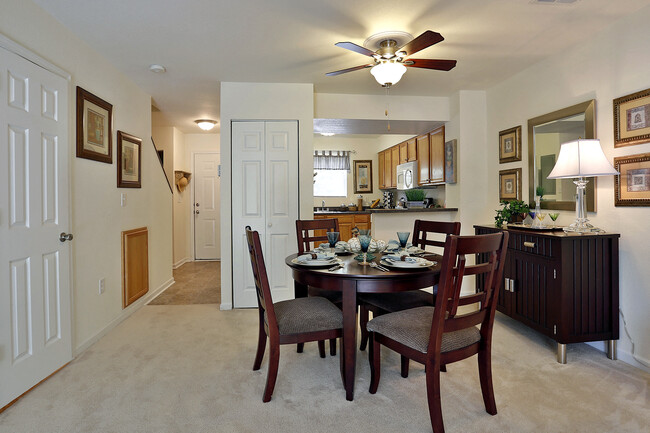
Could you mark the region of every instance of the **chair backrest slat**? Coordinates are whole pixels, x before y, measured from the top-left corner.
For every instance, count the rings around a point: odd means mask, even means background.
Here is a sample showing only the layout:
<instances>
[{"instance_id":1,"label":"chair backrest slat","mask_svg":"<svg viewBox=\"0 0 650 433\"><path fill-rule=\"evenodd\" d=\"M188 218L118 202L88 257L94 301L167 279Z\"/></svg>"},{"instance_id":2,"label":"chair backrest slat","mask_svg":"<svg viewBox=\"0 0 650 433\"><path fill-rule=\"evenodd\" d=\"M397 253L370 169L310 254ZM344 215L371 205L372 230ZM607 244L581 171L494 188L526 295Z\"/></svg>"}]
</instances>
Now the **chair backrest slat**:
<instances>
[{"instance_id":1,"label":"chair backrest slat","mask_svg":"<svg viewBox=\"0 0 650 433\"><path fill-rule=\"evenodd\" d=\"M428 245L442 249L445 245L445 240L438 240L434 238L429 238L430 236L451 234L456 235L460 235L461 226L460 222L446 222L436 221L416 220L414 224L412 244L426 251ZM442 255L442 251L433 251L441 253Z\"/></svg>"},{"instance_id":2,"label":"chair backrest slat","mask_svg":"<svg viewBox=\"0 0 650 433\"><path fill-rule=\"evenodd\" d=\"M262 252L260 239L258 231L253 231L250 226L246 226L246 234L249 252L255 283L258 301L258 307L266 312L268 326L273 329L277 328L277 322L274 310L268 277Z\"/></svg>"},{"instance_id":3,"label":"chair backrest slat","mask_svg":"<svg viewBox=\"0 0 650 433\"><path fill-rule=\"evenodd\" d=\"M299 254L312 250L313 247L318 247L317 242L327 242L328 240L326 235L315 235L313 231L320 230L339 232L339 228L338 219L332 219L302 220L296 220L296 228Z\"/></svg>"},{"instance_id":4,"label":"chair backrest slat","mask_svg":"<svg viewBox=\"0 0 650 433\"><path fill-rule=\"evenodd\" d=\"M472 236L448 236L445 245L445 253L441 262L442 266L437 294L435 300L434 316L431 328L428 353L440 353L440 349L443 332L450 332L481 324L480 331L483 338L490 338L496 307L497 288L503 273L509 235L506 231L492 234ZM463 277L473 275L484 280L483 290L475 294L460 296ZM468 313L457 315L459 306L479 303L477 309ZM466 255L473 255L482 262L474 265L466 265Z\"/></svg>"}]
</instances>

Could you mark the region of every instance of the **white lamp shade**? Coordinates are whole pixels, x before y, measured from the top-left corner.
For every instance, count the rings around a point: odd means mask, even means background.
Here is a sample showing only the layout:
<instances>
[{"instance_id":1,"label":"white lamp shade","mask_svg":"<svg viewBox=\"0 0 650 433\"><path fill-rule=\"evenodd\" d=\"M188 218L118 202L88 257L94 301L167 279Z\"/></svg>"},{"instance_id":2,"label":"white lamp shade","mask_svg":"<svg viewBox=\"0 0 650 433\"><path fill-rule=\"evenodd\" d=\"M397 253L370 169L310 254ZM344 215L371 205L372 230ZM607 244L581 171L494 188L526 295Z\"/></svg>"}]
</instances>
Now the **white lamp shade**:
<instances>
[{"instance_id":1,"label":"white lamp shade","mask_svg":"<svg viewBox=\"0 0 650 433\"><path fill-rule=\"evenodd\" d=\"M602 150L599 140L595 139L579 139L579 140L563 143L561 146L557 162L547 178L550 179L583 177L589 177L619 174L607 159Z\"/></svg>"},{"instance_id":2,"label":"white lamp shade","mask_svg":"<svg viewBox=\"0 0 650 433\"><path fill-rule=\"evenodd\" d=\"M207 119L200 119L195 121L195 122L202 130L207 131L212 130L210 129L214 128L217 122L213 120Z\"/></svg>"},{"instance_id":3,"label":"white lamp shade","mask_svg":"<svg viewBox=\"0 0 650 433\"><path fill-rule=\"evenodd\" d=\"M370 72L375 78L377 82L383 86L387 84L393 85L400 81L401 78L406 71L406 68L403 64L394 62L393 60L388 62L383 62L372 67Z\"/></svg>"}]
</instances>

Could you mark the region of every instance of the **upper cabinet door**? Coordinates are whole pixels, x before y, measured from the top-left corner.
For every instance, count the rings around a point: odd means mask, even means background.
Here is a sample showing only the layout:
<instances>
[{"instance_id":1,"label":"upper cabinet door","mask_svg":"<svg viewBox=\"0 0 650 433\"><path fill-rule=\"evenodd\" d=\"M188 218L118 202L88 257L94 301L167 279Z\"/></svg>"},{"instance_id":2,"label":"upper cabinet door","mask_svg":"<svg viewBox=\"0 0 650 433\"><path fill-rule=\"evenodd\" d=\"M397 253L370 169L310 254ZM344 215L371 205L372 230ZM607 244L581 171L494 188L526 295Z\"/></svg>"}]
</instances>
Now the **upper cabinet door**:
<instances>
[{"instance_id":1,"label":"upper cabinet door","mask_svg":"<svg viewBox=\"0 0 650 433\"><path fill-rule=\"evenodd\" d=\"M399 149L399 164L404 164L402 163L408 162L408 157L407 142L403 142L398 145Z\"/></svg>"},{"instance_id":2,"label":"upper cabinet door","mask_svg":"<svg viewBox=\"0 0 650 433\"><path fill-rule=\"evenodd\" d=\"M379 187L380 189L384 189L386 188L385 179L385 153L386 152L382 151L378 153L378 177Z\"/></svg>"},{"instance_id":3,"label":"upper cabinet door","mask_svg":"<svg viewBox=\"0 0 650 433\"><path fill-rule=\"evenodd\" d=\"M419 178L418 185L426 185L430 183L430 161L429 154L430 156L429 141L429 135L425 134L416 138L416 143L418 159L419 171Z\"/></svg>"},{"instance_id":4,"label":"upper cabinet door","mask_svg":"<svg viewBox=\"0 0 650 433\"><path fill-rule=\"evenodd\" d=\"M430 169L430 183L435 184L443 184L445 179L444 166L444 154L445 132L444 125L442 127L434 131L429 134L430 160L429 171Z\"/></svg>"},{"instance_id":5,"label":"upper cabinet door","mask_svg":"<svg viewBox=\"0 0 650 433\"><path fill-rule=\"evenodd\" d=\"M392 155L390 149L387 149L384 153L384 182L385 188L391 188L393 175L392 174Z\"/></svg>"},{"instance_id":6,"label":"upper cabinet door","mask_svg":"<svg viewBox=\"0 0 650 433\"><path fill-rule=\"evenodd\" d=\"M406 153L407 157L406 162L416 161L418 156L417 153L417 149L416 138L414 137L406 142Z\"/></svg>"},{"instance_id":7,"label":"upper cabinet door","mask_svg":"<svg viewBox=\"0 0 650 433\"><path fill-rule=\"evenodd\" d=\"M397 166L400 162L400 152L399 145L391 147L391 182L390 186L393 188L397 188Z\"/></svg>"}]
</instances>

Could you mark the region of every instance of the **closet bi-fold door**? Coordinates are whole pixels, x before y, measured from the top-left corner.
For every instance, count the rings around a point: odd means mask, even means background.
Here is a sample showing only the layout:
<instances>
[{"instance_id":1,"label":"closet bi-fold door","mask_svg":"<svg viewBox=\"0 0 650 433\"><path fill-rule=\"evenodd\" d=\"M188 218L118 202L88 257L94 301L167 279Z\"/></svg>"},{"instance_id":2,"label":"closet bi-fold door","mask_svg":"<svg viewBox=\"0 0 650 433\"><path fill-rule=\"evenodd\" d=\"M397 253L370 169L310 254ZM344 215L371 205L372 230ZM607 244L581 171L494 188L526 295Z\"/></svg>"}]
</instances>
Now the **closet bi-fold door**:
<instances>
[{"instance_id":1,"label":"closet bi-fold door","mask_svg":"<svg viewBox=\"0 0 650 433\"><path fill-rule=\"evenodd\" d=\"M233 299L235 308L256 307L257 303L255 288L245 236L245 227L249 225L260 233L270 285L274 302L293 298L293 283L290 270L283 262L286 256L296 251L295 221L298 217L298 121L269 121L249 122L232 122L232 169Z\"/></svg>"}]
</instances>

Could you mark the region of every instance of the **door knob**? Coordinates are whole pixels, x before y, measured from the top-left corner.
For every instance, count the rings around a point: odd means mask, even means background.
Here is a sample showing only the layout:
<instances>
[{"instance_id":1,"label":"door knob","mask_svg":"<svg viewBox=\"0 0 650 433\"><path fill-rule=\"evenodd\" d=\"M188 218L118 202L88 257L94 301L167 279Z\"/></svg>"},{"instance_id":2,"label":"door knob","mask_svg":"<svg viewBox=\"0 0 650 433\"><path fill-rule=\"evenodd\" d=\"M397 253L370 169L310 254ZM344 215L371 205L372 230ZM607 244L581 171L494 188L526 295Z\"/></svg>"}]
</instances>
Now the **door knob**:
<instances>
[{"instance_id":1,"label":"door knob","mask_svg":"<svg viewBox=\"0 0 650 433\"><path fill-rule=\"evenodd\" d=\"M199 214L199 210L195 210L195 214L199 215L197 214Z\"/></svg>"},{"instance_id":2,"label":"door knob","mask_svg":"<svg viewBox=\"0 0 650 433\"><path fill-rule=\"evenodd\" d=\"M199 203L195 203L195 206L198 207L199 207Z\"/></svg>"},{"instance_id":3,"label":"door knob","mask_svg":"<svg viewBox=\"0 0 650 433\"><path fill-rule=\"evenodd\" d=\"M272 223L268 223L268 227L272 227Z\"/></svg>"},{"instance_id":4,"label":"door knob","mask_svg":"<svg viewBox=\"0 0 650 433\"><path fill-rule=\"evenodd\" d=\"M67 234L64 232L62 232L59 238L60 242L70 241L73 239L73 235L71 234Z\"/></svg>"}]
</instances>

